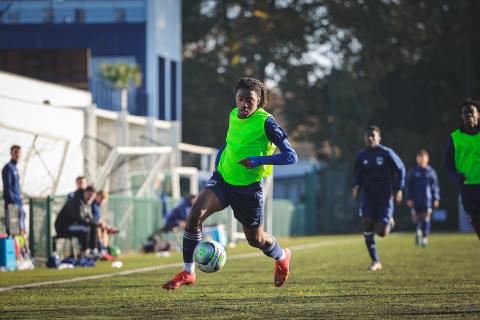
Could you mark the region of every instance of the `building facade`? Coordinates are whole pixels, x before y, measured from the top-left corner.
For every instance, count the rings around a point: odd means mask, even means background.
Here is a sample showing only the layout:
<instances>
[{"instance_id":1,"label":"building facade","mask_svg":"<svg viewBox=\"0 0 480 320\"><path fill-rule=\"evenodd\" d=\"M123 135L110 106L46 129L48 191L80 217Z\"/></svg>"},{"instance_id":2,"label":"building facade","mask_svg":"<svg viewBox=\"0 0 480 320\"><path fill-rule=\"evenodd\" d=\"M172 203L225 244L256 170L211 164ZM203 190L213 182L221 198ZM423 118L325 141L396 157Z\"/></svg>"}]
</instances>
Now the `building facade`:
<instances>
[{"instance_id":1,"label":"building facade","mask_svg":"<svg viewBox=\"0 0 480 320\"><path fill-rule=\"evenodd\" d=\"M149 116L162 120L181 121L181 0L19 0L0 3L0 70L22 74L27 76L90 90L97 107L113 110L120 110L120 93L109 85L100 74L100 65L105 62L114 64L122 62L139 65L143 78L141 86L136 89L132 84L129 92L128 107L130 114Z\"/></svg>"}]
</instances>

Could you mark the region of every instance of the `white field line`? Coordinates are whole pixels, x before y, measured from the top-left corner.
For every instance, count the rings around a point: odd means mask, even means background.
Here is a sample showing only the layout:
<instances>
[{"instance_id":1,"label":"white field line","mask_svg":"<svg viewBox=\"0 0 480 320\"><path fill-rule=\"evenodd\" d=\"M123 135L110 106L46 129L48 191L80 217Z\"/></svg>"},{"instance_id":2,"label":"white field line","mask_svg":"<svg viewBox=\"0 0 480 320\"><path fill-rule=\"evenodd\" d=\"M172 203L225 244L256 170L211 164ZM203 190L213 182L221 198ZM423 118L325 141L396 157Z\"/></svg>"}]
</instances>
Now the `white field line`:
<instances>
[{"instance_id":1,"label":"white field line","mask_svg":"<svg viewBox=\"0 0 480 320\"><path fill-rule=\"evenodd\" d=\"M148 272L172 268L178 268L183 266L183 262L179 263L174 263L148 267L134 269L113 273L79 277L67 279L34 283L21 285L17 285L5 287L0 287L0 292L4 292L15 289L22 289L46 286L52 285L85 281L109 278L117 276L125 276L138 273ZM355 238L349 238L351 239L331 240L291 246L290 248L292 252L313 249L321 247L325 247L359 242L362 240ZM228 257L228 260L237 260L263 256L262 252L239 254Z\"/></svg>"}]
</instances>

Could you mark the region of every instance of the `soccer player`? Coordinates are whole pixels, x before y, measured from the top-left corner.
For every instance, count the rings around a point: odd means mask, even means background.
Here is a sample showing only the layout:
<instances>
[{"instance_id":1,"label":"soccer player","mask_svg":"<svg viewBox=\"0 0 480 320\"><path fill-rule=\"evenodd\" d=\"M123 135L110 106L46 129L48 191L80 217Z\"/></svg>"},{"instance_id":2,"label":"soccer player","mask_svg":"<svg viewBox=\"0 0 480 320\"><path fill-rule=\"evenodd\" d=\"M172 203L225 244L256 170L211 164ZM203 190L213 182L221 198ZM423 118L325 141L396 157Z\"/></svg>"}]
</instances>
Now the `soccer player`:
<instances>
[{"instance_id":1,"label":"soccer player","mask_svg":"<svg viewBox=\"0 0 480 320\"><path fill-rule=\"evenodd\" d=\"M470 221L479 239L480 239L480 136L479 132L480 102L469 99L461 104L460 109L461 123L460 128L452 132L448 144L445 162L445 167L447 171L460 187L460 192L464 209L470 218Z\"/></svg>"},{"instance_id":2,"label":"soccer player","mask_svg":"<svg viewBox=\"0 0 480 320\"><path fill-rule=\"evenodd\" d=\"M429 164L429 155L427 151L422 149L417 154L416 159L417 165L408 172L406 182L406 204L411 209L413 222L416 226L416 234L415 241L417 245L426 247L428 243L428 236L430 229L430 221L432 212L432 208L435 209L439 207L440 193L439 185L437 175L435 171Z\"/></svg>"},{"instance_id":3,"label":"soccer player","mask_svg":"<svg viewBox=\"0 0 480 320\"><path fill-rule=\"evenodd\" d=\"M174 290L183 285L195 284L196 278L194 270L193 253L195 248L202 238L202 224L210 215L231 205L235 217L243 226L244 233L249 244L262 250L264 254L275 260L274 284L278 287L283 285L288 277L291 252L288 248L283 249L275 238L264 232L262 227L263 219L263 179L271 173L272 165L283 165L292 164L297 161L297 156L287 139L287 134L280 127L271 115L264 110L267 104L267 90L262 82L253 78L243 78L238 81L235 91L236 106L231 112L229 118L229 127L226 139L226 143L217 156L217 167L213 175L197 198L190 211L184 233L183 244L183 255L184 265L183 270L162 286L167 290ZM282 153L273 155L276 145Z\"/></svg>"},{"instance_id":4,"label":"soccer player","mask_svg":"<svg viewBox=\"0 0 480 320\"><path fill-rule=\"evenodd\" d=\"M393 227L394 223L393 216L393 199L398 205L402 200L402 188L404 187L405 173L405 168L403 163L396 153L391 149L380 144L381 140L381 134L380 129L376 126L369 126L365 132L364 137L366 148L360 151L356 156L354 166L354 171L355 181L352 193L353 198L357 197L360 189L363 189L359 211L363 228L366 245L372 261L368 269L372 271L382 270L382 266L376 250L374 237L374 233L378 234L381 238L388 235Z\"/></svg>"}]
</instances>

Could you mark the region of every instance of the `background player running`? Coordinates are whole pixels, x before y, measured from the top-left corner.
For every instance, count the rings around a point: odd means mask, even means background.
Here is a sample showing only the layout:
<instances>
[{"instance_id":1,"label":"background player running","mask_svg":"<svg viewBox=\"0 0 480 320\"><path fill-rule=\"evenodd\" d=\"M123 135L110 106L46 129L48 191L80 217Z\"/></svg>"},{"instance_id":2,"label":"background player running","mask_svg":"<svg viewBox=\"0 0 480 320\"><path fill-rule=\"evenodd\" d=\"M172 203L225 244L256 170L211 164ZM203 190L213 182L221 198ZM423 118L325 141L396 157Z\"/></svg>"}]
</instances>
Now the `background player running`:
<instances>
[{"instance_id":1,"label":"background player running","mask_svg":"<svg viewBox=\"0 0 480 320\"><path fill-rule=\"evenodd\" d=\"M416 235L415 240L416 244L426 247L428 243L428 236L430 229L430 224L432 209L439 208L440 192L437 175L435 171L429 164L429 153L425 150L420 150L417 154L416 159L417 165L408 171L406 182L406 204L411 209L413 222L416 226Z\"/></svg>"},{"instance_id":2,"label":"background player running","mask_svg":"<svg viewBox=\"0 0 480 320\"><path fill-rule=\"evenodd\" d=\"M238 81L235 92L236 98L236 107L231 111L229 119L229 127L226 139L226 143L217 156L217 169L193 205L188 217L183 240L183 255L184 265L183 270L163 285L163 289L174 290L181 286L195 283L196 277L194 270L193 253L196 246L202 238L202 224L208 216L231 205L235 217L242 225L247 241L251 246L261 249L265 255L275 259L274 285L281 286L287 280L289 272L289 264L291 253L288 248L283 249L275 238L265 233L262 227L263 219L263 179L271 173L272 165L283 165L295 163L297 159L297 155L287 140L287 136L271 115L264 110L267 104L267 90L261 81L251 78L243 78ZM280 148L281 154L272 155L276 147Z\"/></svg>"},{"instance_id":3,"label":"background player running","mask_svg":"<svg viewBox=\"0 0 480 320\"><path fill-rule=\"evenodd\" d=\"M480 102L472 100L467 100L460 106L461 124L460 128L452 132L448 144L445 162L445 168L452 178L459 184L463 207L470 218L471 223L479 239L480 239L480 136L479 132Z\"/></svg>"},{"instance_id":4,"label":"background player running","mask_svg":"<svg viewBox=\"0 0 480 320\"><path fill-rule=\"evenodd\" d=\"M360 206L360 215L363 228L366 245L372 262L368 269L373 271L380 270L382 267L376 249L374 234L375 233L382 237L387 236L393 227L393 200L400 204L402 197L402 189L404 185L405 175L405 168L403 163L393 150L380 144L381 138L380 129L376 126L369 126L366 131L364 137L366 148L360 151L355 158L354 169L355 183L352 192L353 198L356 198L361 187L363 190Z\"/></svg>"}]
</instances>

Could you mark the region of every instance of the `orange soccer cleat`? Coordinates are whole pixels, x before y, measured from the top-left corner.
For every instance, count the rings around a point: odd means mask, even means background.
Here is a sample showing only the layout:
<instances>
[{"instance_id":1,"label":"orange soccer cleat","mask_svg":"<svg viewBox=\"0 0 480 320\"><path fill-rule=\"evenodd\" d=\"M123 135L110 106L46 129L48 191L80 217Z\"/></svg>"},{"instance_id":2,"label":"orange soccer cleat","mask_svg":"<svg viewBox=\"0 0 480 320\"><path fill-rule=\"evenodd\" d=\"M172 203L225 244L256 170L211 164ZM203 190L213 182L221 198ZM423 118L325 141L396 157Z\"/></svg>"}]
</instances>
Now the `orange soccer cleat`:
<instances>
[{"instance_id":1,"label":"orange soccer cleat","mask_svg":"<svg viewBox=\"0 0 480 320\"><path fill-rule=\"evenodd\" d=\"M170 290L174 290L178 288L183 285L193 285L196 281L196 277L195 273L189 273L183 270L173 277L172 280L166 282L162 287L163 289Z\"/></svg>"},{"instance_id":2,"label":"orange soccer cleat","mask_svg":"<svg viewBox=\"0 0 480 320\"><path fill-rule=\"evenodd\" d=\"M285 256L282 260L278 261L275 262L275 266L274 281L275 286L278 287L282 286L287 280L289 275L289 264L292 254L290 249L286 248L284 249L285 255Z\"/></svg>"}]
</instances>

